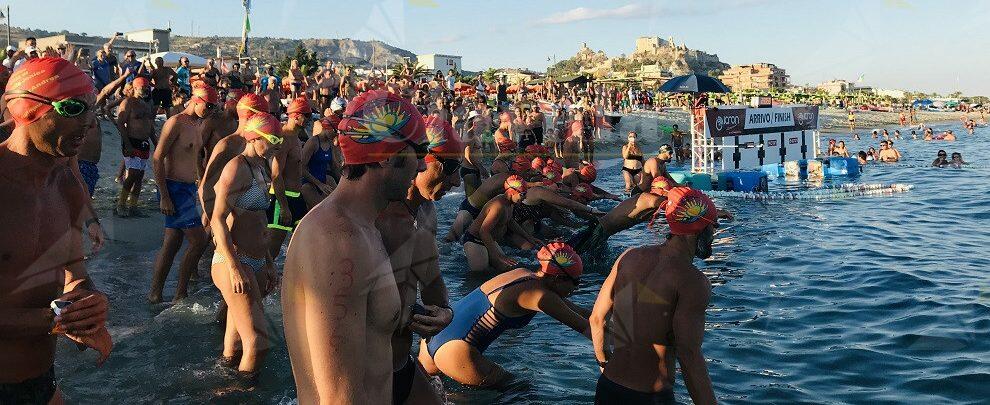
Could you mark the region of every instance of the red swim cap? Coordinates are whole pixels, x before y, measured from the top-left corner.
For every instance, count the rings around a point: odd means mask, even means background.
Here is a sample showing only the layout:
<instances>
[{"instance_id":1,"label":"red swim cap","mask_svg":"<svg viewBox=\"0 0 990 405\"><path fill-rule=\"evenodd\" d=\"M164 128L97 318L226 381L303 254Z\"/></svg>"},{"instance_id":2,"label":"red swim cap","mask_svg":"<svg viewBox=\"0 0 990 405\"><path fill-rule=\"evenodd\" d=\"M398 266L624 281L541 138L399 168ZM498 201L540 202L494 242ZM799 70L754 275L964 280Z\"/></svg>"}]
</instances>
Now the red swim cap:
<instances>
[{"instance_id":1,"label":"red swim cap","mask_svg":"<svg viewBox=\"0 0 990 405\"><path fill-rule=\"evenodd\" d=\"M260 138L262 134L281 137L281 124L275 117L267 113L259 113L252 116L247 121L242 132L242 136L247 140L251 140Z\"/></svg>"},{"instance_id":2,"label":"red swim cap","mask_svg":"<svg viewBox=\"0 0 990 405\"><path fill-rule=\"evenodd\" d=\"M597 169L592 163L581 168L579 174L582 181L588 183L592 183L597 177Z\"/></svg>"},{"instance_id":3,"label":"red swim cap","mask_svg":"<svg viewBox=\"0 0 990 405\"><path fill-rule=\"evenodd\" d=\"M238 101L236 107L238 118L239 120L244 121L251 117L254 114L263 113L267 113L267 104L261 96L253 93L249 93L242 96Z\"/></svg>"},{"instance_id":4,"label":"red swim cap","mask_svg":"<svg viewBox=\"0 0 990 405\"><path fill-rule=\"evenodd\" d=\"M585 183L580 183L571 188L571 193L572 199L579 202L586 203L594 199L595 195L593 188L589 184Z\"/></svg>"},{"instance_id":5,"label":"red swim cap","mask_svg":"<svg viewBox=\"0 0 990 405\"><path fill-rule=\"evenodd\" d=\"M192 89L192 97L190 101L195 104L215 104L218 102L219 96L217 92L213 87L204 84L204 85Z\"/></svg>"},{"instance_id":6,"label":"red swim cap","mask_svg":"<svg viewBox=\"0 0 990 405\"><path fill-rule=\"evenodd\" d=\"M717 223L717 215L716 208L713 203L703 192L687 187L673 187L668 193L665 215L670 229L670 233L676 235L696 235L710 225Z\"/></svg>"},{"instance_id":7,"label":"red swim cap","mask_svg":"<svg viewBox=\"0 0 990 405\"><path fill-rule=\"evenodd\" d=\"M558 182L562 180L562 175L563 171L561 166L551 164L544 167L542 172L544 176L549 180L554 182Z\"/></svg>"},{"instance_id":8,"label":"red swim cap","mask_svg":"<svg viewBox=\"0 0 990 405\"><path fill-rule=\"evenodd\" d=\"M400 96L383 91L370 91L361 94L349 103L345 111L343 121L337 126L340 133L339 144L346 164L355 164L376 163L384 161L408 146L407 141L416 144L422 144L426 139L425 127L422 116L412 104Z\"/></svg>"},{"instance_id":9,"label":"red swim cap","mask_svg":"<svg viewBox=\"0 0 990 405\"><path fill-rule=\"evenodd\" d=\"M510 170L513 172L520 174L525 172L531 167L531 163L525 156L521 155L517 155L511 165Z\"/></svg>"},{"instance_id":10,"label":"red swim cap","mask_svg":"<svg viewBox=\"0 0 990 405\"><path fill-rule=\"evenodd\" d=\"M505 181L503 185L505 192L506 196L511 196L513 194L525 194L528 188L526 181L520 176L516 175L510 175Z\"/></svg>"},{"instance_id":11,"label":"red swim cap","mask_svg":"<svg viewBox=\"0 0 990 405\"><path fill-rule=\"evenodd\" d=\"M663 176L659 176L652 179L650 193L660 196L666 196L669 191L673 188L667 178Z\"/></svg>"},{"instance_id":12,"label":"red swim cap","mask_svg":"<svg viewBox=\"0 0 990 405\"><path fill-rule=\"evenodd\" d=\"M150 86L150 81L146 78L142 76L138 76L132 80L131 84L133 88L146 88Z\"/></svg>"},{"instance_id":13,"label":"red swim cap","mask_svg":"<svg viewBox=\"0 0 990 405\"><path fill-rule=\"evenodd\" d=\"M431 153L427 155L425 159L427 163L436 162L438 157L441 159L460 159L464 153L464 145L456 134L449 122L437 116L431 115L424 119L426 135L429 142L429 149Z\"/></svg>"},{"instance_id":14,"label":"red swim cap","mask_svg":"<svg viewBox=\"0 0 990 405\"><path fill-rule=\"evenodd\" d=\"M532 159L531 165L532 169L541 172L545 166L545 164L544 160L540 157L536 157Z\"/></svg>"},{"instance_id":15,"label":"red swim cap","mask_svg":"<svg viewBox=\"0 0 990 405\"><path fill-rule=\"evenodd\" d=\"M573 248L567 244L562 242L551 242L539 250L537 254L537 259L540 263L541 269L545 274L552 275L566 274L576 280L583 274L583 262L581 258Z\"/></svg>"},{"instance_id":16,"label":"red swim cap","mask_svg":"<svg viewBox=\"0 0 990 405\"><path fill-rule=\"evenodd\" d=\"M286 111L287 115L291 116L295 114L308 114L312 112L312 108L310 105L308 100L304 97L297 97L290 102L288 106Z\"/></svg>"},{"instance_id":17,"label":"red swim cap","mask_svg":"<svg viewBox=\"0 0 990 405\"><path fill-rule=\"evenodd\" d=\"M10 77L6 87L4 98L7 102L7 108L17 125L26 125L36 121L53 108L51 104L39 100L37 96L47 100L56 101L93 94L94 90L91 78L67 60L60 58L38 58L25 61ZM31 96L22 92L32 92L35 96Z\"/></svg>"}]
</instances>

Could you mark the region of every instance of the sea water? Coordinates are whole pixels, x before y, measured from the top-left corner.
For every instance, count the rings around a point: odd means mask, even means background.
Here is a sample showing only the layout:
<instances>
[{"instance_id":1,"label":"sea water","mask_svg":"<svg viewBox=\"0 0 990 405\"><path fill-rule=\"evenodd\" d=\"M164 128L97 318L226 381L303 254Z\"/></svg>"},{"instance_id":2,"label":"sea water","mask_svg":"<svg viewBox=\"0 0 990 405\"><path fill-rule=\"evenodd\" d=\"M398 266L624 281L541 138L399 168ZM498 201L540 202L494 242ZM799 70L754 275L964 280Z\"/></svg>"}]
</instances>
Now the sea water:
<instances>
[{"instance_id":1,"label":"sea water","mask_svg":"<svg viewBox=\"0 0 990 405\"><path fill-rule=\"evenodd\" d=\"M855 182L912 184L916 187L907 193L828 200L774 200L716 199L716 204L733 212L737 219L718 234L712 258L695 263L712 281L713 294L707 313L704 351L716 395L723 403L984 403L990 395L990 233L986 226L990 220L990 130L981 127L972 136L953 124L959 142L894 141L905 157L899 164L870 164ZM277 294L265 300L274 343L256 389L247 392L231 384L230 372L216 365L223 333L212 321L219 299L206 271L188 300L177 306L149 306L145 300L156 246L119 240L113 253L101 253L87 262L92 275L111 298L109 327L115 341L114 353L102 368L95 368L93 352L80 352L60 338L56 373L65 395L74 403L293 403L295 392L281 325L282 317ZM443 379L448 403L591 403L599 372L589 340L541 313L524 329L507 331L484 353L516 376L518 381L503 391L469 389ZM588 256L581 286L570 299L589 309L615 258L626 248L660 242L660 235L640 225L613 236L605 250ZM467 274L461 245L442 246L441 269L453 302L486 281L486 276ZM938 149L961 152L971 166L961 169L928 168ZM455 191L439 202L440 232L443 236L463 195ZM599 172L600 184L617 194L623 189L618 165L608 161ZM864 150L878 141L844 139L850 151ZM679 373L675 389L680 402L691 402ZM532 254L524 254L524 265L534 265ZM174 290L174 269L165 296ZM609 209L615 202L598 202L598 208Z\"/></svg>"}]
</instances>

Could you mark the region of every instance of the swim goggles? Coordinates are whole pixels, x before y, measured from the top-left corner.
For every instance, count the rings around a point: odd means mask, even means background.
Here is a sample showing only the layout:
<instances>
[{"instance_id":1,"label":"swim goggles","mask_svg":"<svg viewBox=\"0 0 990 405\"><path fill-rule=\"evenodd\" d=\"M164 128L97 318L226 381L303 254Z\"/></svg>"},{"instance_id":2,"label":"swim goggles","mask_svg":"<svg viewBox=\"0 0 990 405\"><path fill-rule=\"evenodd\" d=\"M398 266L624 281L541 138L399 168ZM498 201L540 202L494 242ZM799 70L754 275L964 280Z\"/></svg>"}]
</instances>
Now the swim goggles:
<instances>
[{"instance_id":1,"label":"swim goggles","mask_svg":"<svg viewBox=\"0 0 990 405\"><path fill-rule=\"evenodd\" d=\"M88 104L81 100L73 98L68 98L56 101L44 96L32 92L27 90L14 90L6 92L5 99L25 98L34 101L51 105L56 113L64 117L75 117L83 114L91 108Z\"/></svg>"},{"instance_id":2,"label":"swim goggles","mask_svg":"<svg viewBox=\"0 0 990 405\"><path fill-rule=\"evenodd\" d=\"M268 134L256 128L251 128L253 129L248 129L258 135L272 145L275 146L282 144L284 140L283 138L274 135Z\"/></svg>"}]
</instances>

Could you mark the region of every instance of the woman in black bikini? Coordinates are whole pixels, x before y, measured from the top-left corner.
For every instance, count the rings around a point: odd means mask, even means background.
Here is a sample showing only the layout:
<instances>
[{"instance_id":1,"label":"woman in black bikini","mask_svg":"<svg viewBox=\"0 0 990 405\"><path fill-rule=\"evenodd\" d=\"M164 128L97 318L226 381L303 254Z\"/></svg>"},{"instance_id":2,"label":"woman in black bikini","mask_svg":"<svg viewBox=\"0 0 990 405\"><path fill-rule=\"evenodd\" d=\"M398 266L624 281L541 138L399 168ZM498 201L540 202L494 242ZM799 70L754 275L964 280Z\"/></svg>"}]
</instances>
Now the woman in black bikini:
<instances>
[{"instance_id":1,"label":"woman in black bikini","mask_svg":"<svg viewBox=\"0 0 990 405\"><path fill-rule=\"evenodd\" d=\"M638 176L641 172L643 167L643 154L637 142L637 134L631 130L628 135L628 143L622 147L623 166L622 171L625 183L625 191L628 195L633 185L638 184Z\"/></svg>"}]
</instances>

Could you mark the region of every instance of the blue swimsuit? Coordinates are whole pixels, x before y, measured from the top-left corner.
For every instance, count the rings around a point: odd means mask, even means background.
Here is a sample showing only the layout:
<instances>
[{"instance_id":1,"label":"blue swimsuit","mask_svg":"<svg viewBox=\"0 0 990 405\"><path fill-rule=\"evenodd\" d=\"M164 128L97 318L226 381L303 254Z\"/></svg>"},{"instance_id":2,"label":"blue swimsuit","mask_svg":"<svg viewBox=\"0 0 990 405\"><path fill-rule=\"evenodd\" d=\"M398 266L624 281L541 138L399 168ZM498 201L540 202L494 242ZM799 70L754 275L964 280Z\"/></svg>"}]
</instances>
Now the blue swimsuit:
<instances>
[{"instance_id":1,"label":"blue swimsuit","mask_svg":"<svg viewBox=\"0 0 990 405\"><path fill-rule=\"evenodd\" d=\"M330 164L332 164L333 159L332 146L327 150L323 150L321 142L318 140L317 150L314 153L308 162L307 167L311 175L320 181L326 184L327 174L327 170Z\"/></svg>"},{"instance_id":2,"label":"blue swimsuit","mask_svg":"<svg viewBox=\"0 0 990 405\"><path fill-rule=\"evenodd\" d=\"M428 342L427 347L431 357L435 356L437 350L444 344L453 340L463 340L483 353L492 342L502 334L505 330L522 328L529 323L536 313L515 317L506 316L494 308L489 298L490 295L511 286L527 281L534 280L534 277L523 277L496 288L486 294L479 287L453 305L454 316L450 324Z\"/></svg>"}]
</instances>

